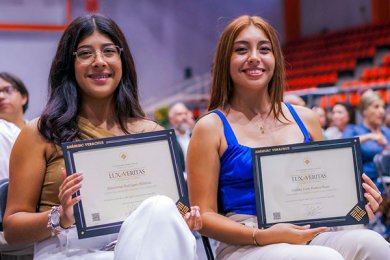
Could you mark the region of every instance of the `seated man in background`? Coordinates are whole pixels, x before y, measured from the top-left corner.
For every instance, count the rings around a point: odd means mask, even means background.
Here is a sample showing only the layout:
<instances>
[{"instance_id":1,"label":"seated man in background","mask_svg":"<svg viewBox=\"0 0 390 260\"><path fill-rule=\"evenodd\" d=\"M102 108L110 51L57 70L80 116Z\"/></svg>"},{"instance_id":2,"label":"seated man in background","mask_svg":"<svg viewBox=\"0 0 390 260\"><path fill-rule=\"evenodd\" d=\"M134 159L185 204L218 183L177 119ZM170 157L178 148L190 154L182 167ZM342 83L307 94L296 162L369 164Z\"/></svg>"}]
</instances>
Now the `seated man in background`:
<instances>
[{"instance_id":1,"label":"seated man in background","mask_svg":"<svg viewBox=\"0 0 390 260\"><path fill-rule=\"evenodd\" d=\"M20 132L22 127L26 124L24 117L24 113L27 109L28 105L28 98L29 94L23 82L18 77L2 71L0 74L0 180L8 179L9 175L9 159L13 145ZM33 245L27 245L9 246L4 238L3 232L0 232L0 259L5 260L27 260L33 258Z\"/></svg>"},{"instance_id":2,"label":"seated man in background","mask_svg":"<svg viewBox=\"0 0 390 260\"><path fill-rule=\"evenodd\" d=\"M191 130L193 126L194 122L190 115L192 114L183 102L179 102L172 105L169 109L168 114L168 118L171 128L175 130L176 135L181 151L180 151L184 173L186 179L185 168L185 162L188 146L190 140Z\"/></svg>"}]
</instances>

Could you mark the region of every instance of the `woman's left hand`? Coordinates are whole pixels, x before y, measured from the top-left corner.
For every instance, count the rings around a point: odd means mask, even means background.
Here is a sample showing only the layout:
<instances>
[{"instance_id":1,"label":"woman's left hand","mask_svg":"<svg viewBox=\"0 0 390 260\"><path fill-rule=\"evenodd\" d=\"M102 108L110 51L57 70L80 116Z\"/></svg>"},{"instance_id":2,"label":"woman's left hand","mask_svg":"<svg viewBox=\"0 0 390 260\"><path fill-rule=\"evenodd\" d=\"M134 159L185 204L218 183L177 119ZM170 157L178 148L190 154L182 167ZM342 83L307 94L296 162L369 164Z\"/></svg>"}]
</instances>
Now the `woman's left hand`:
<instances>
[{"instance_id":1,"label":"woman's left hand","mask_svg":"<svg viewBox=\"0 0 390 260\"><path fill-rule=\"evenodd\" d=\"M184 217L184 219L186 222L188 226L191 231L197 231L201 229L203 224L202 223L202 219L200 213L200 208L197 206L192 206L191 209L191 211L186 213Z\"/></svg>"},{"instance_id":2,"label":"woman's left hand","mask_svg":"<svg viewBox=\"0 0 390 260\"><path fill-rule=\"evenodd\" d=\"M365 194L364 195L368 203L364 206L367 212L370 219L373 220L375 219L375 213L379 208L380 203L383 201L381 194L381 193L371 179L365 174L363 174L362 177L364 181L362 185L365 190Z\"/></svg>"}]
</instances>

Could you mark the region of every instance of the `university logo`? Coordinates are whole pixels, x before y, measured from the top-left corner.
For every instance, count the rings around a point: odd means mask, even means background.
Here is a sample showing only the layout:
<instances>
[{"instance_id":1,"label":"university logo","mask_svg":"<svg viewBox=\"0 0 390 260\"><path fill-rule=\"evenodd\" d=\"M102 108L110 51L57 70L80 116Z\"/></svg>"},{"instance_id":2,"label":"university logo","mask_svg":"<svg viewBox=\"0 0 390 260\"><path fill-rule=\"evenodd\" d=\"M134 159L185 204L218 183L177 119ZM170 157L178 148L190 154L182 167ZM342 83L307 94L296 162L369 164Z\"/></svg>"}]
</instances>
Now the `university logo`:
<instances>
[{"instance_id":1,"label":"university logo","mask_svg":"<svg viewBox=\"0 0 390 260\"><path fill-rule=\"evenodd\" d=\"M119 156L122 160L126 160L128 156L126 153L122 152L121 152Z\"/></svg>"}]
</instances>

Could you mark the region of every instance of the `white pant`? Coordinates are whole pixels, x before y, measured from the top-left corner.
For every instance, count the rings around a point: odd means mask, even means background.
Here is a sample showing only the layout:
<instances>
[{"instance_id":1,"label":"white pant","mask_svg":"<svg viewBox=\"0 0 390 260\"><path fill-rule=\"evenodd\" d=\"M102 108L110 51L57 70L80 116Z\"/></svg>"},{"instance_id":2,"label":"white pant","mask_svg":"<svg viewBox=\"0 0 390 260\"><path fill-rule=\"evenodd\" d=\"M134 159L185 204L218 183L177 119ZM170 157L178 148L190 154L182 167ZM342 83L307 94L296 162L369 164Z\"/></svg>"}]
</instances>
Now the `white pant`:
<instances>
[{"instance_id":1,"label":"white pant","mask_svg":"<svg viewBox=\"0 0 390 260\"><path fill-rule=\"evenodd\" d=\"M240 245L232 245L221 242L217 249L217 260L247 259L254 260L265 259L290 260L294 259L305 260L344 260L390 260L390 244L377 233L370 230L362 229L356 230L335 231L322 233L315 237L309 245L295 245L284 243L273 244L259 247L251 245L242 246ZM257 227L257 217L249 215L236 214L228 216L231 219L250 227Z\"/></svg>"},{"instance_id":2,"label":"white pant","mask_svg":"<svg viewBox=\"0 0 390 260\"><path fill-rule=\"evenodd\" d=\"M69 229L63 232L59 235L42 241L35 244L35 250L34 259L40 260L53 259L61 259L67 257L67 259L115 259L115 260L128 259L196 259L196 241L176 207L174 203L170 198L163 196L155 196L145 200L125 221L122 225L119 234L109 235L83 239L78 239L76 228ZM98 250L118 238L118 241L114 251L104 251Z\"/></svg>"}]
</instances>

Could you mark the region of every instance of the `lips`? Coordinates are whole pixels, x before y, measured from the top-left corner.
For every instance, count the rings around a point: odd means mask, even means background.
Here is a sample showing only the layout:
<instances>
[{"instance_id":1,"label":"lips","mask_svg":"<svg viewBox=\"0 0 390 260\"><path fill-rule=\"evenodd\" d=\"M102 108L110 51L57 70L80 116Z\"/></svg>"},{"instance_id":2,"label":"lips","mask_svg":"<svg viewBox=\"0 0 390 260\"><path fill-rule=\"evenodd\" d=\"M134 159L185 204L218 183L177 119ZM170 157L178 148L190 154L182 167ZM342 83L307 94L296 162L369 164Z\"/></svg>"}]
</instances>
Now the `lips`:
<instances>
[{"instance_id":1,"label":"lips","mask_svg":"<svg viewBox=\"0 0 390 260\"><path fill-rule=\"evenodd\" d=\"M107 73L98 73L100 74L95 73L93 74L89 74L88 77L94 79L103 79L110 78L111 76L111 74Z\"/></svg>"},{"instance_id":2,"label":"lips","mask_svg":"<svg viewBox=\"0 0 390 260\"><path fill-rule=\"evenodd\" d=\"M263 75L263 74L265 71L265 69L259 68L247 68L249 69L244 69L243 72L247 75L253 77L257 77Z\"/></svg>"},{"instance_id":3,"label":"lips","mask_svg":"<svg viewBox=\"0 0 390 260\"><path fill-rule=\"evenodd\" d=\"M0 109L3 109L9 106L9 104L5 103L0 103Z\"/></svg>"},{"instance_id":4,"label":"lips","mask_svg":"<svg viewBox=\"0 0 390 260\"><path fill-rule=\"evenodd\" d=\"M112 76L112 74L108 73L91 73L93 74L88 74L88 76L87 77L92 80L95 84L97 84L101 85L106 83Z\"/></svg>"}]
</instances>

